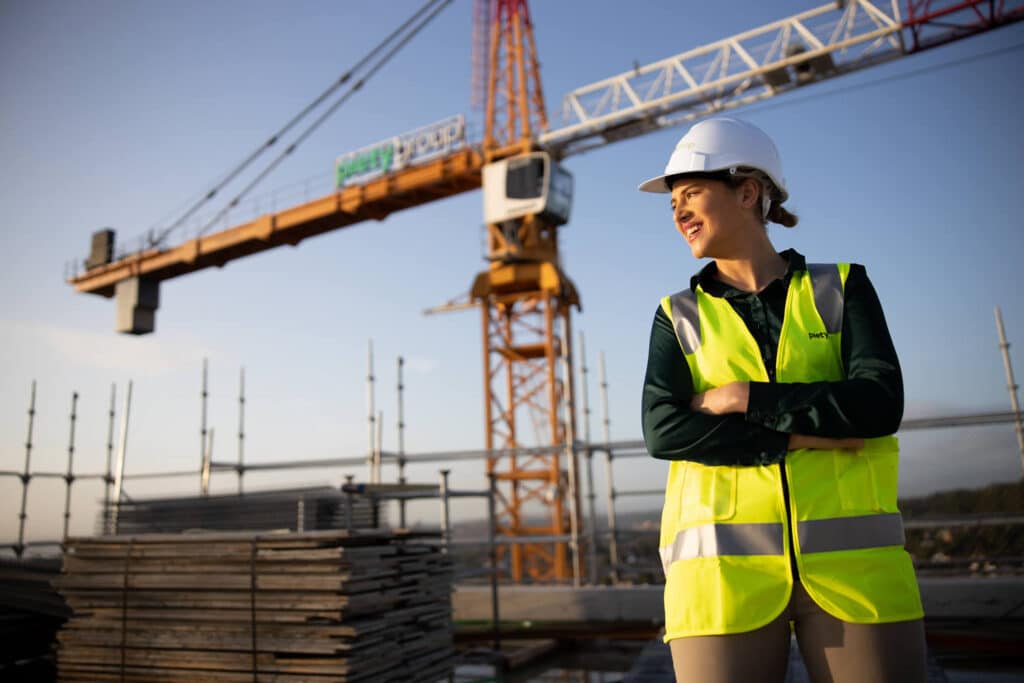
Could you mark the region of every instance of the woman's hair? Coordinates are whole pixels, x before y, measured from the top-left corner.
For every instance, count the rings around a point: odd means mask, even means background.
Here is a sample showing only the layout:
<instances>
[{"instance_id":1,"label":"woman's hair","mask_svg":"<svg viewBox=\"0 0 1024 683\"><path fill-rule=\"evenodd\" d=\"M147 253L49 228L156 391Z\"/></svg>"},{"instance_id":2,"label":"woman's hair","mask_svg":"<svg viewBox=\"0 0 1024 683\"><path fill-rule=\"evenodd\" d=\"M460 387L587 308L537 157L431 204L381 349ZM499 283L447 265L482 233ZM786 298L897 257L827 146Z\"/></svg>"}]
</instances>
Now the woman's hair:
<instances>
[{"instance_id":1,"label":"woman's hair","mask_svg":"<svg viewBox=\"0 0 1024 683\"><path fill-rule=\"evenodd\" d=\"M772 200L770 206L766 220L772 222L776 223L788 228L794 227L798 222L798 216L784 208L777 200Z\"/></svg>"},{"instance_id":2,"label":"woman's hair","mask_svg":"<svg viewBox=\"0 0 1024 683\"><path fill-rule=\"evenodd\" d=\"M666 178L667 185L670 189L677 180L684 178L702 178L721 181L733 189L739 188L746 179L751 178L758 182L761 192L773 192L775 186L768 177L761 172L754 169L743 169L738 173L732 173L728 170L703 173L699 172L680 174ZM798 216L784 208L778 200L773 198L766 217L762 216L761 211L755 208L755 213L762 223L771 222L776 223L788 228L794 227L798 222Z\"/></svg>"}]
</instances>

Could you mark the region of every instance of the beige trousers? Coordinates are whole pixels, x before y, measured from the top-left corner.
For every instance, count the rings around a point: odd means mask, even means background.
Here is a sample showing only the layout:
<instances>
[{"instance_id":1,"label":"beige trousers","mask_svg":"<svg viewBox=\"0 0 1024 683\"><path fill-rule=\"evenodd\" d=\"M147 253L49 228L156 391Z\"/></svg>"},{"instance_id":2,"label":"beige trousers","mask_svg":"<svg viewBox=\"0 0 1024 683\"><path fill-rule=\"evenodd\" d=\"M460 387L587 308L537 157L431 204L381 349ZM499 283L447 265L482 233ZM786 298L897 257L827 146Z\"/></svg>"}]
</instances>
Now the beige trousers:
<instances>
[{"instance_id":1,"label":"beige trousers","mask_svg":"<svg viewBox=\"0 0 1024 683\"><path fill-rule=\"evenodd\" d=\"M844 622L828 614L813 601L800 583L796 581L789 605L772 623L754 631L733 635L688 637L670 640L670 646L677 683L783 683L789 656L792 623L803 660L813 683L926 683L927 675L925 638L923 620L918 620L880 624L857 624Z\"/></svg>"}]
</instances>

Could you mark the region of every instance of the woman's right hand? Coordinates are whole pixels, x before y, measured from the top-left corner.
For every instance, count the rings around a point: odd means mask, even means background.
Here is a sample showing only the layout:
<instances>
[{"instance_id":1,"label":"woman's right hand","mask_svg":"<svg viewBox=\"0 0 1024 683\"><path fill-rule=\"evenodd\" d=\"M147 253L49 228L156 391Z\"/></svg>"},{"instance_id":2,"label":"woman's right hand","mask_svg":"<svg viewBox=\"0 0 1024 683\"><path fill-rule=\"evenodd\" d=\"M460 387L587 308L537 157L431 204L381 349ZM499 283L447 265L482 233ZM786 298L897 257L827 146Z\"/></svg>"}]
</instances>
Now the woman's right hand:
<instances>
[{"instance_id":1,"label":"woman's right hand","mask_svg":"<svg viewBox=\"0 0 1024 683\"><path fill-rule=\"evenodd\" d=\"M788 445L788 450L793 450L809 448L812 449L836 449L856 451L863 448L865 444L865 440L861 438L830 438L798 434L791 434Z\"/></svg>"}]
</instances>

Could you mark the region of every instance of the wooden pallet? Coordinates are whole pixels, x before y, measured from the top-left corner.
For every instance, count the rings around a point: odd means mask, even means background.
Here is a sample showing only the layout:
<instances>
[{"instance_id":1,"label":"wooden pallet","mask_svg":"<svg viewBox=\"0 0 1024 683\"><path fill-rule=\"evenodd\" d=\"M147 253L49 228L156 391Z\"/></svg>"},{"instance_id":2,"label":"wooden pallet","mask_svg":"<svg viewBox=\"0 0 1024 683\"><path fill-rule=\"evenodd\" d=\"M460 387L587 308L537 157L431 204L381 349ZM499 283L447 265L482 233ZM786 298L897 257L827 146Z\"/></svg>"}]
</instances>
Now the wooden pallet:
<instances>
[{"instance_id":1,"label":"wooden pallet","mask_svg":"<svg viewBox=\"0 0 1024 683\"><path fill-rule=\"evenodd\" d=\"M247 682L340 681L429 681L447 678L454 658L451 618L452 568L433 535L377 530L369 532L324 531L282 534L221 533L112 536L69 541L62 575L54 583L75 613L58 635L59 681Z\"/></svg>"}]
</instances>

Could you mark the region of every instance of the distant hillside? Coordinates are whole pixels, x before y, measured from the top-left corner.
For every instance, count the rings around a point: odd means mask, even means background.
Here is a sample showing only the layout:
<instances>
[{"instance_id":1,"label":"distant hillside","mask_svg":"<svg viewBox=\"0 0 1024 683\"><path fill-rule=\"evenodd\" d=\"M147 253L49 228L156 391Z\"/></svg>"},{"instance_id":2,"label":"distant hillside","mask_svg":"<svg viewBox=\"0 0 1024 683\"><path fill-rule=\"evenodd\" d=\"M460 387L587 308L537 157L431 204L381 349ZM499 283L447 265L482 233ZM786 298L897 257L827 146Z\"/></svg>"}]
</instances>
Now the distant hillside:
<instances>
[{"instance_id":1,"label":"distant hillside","mask_svg":"<svg viewBox=\"0 0 1024 683\"><path fill-rule=\"evenodd\" d=\"M979 489L961 489L938 492L925 496L900 499L899 506L905 518L947 517L961 515L1002 513L1007 514L1024 514L1024 480L1017 482L993 484ZM646 511L621 511L616 514L618 529L657 529L661 513L660 506ZM454 535L461 537L485 538L487 526L485 519L467 519L454 522ZM598 529L607 528L607 514L602 510L598 512ZM547 520L538 518L532 521L539 525Z\"/></svg>"},{"instance_id":2,"label":"distant hillside","mask_svg":"<svg viewBox=\"0 0 1024 683\"><path fill-rule=\"evenodd\" d=\"M966 568L972 573L1021 572L1021 559L1024 555L1024 526L1013 524L979 526L967 525L907 530L906 547L921 570ZM962 489L935 493L927 496L902 500L900 506L906 520L927 519L1024 513L1024 482L994 484L973 490Z\"/></svg>"},{"instance_id":3,"label":"distant hillside","mask_svg":"<svg viewBox=\"0 0 1024 683\"><path fill-rule=\"evenodd\" d=\"M900 508L906 518L935 517L968 514L999 513L1024 513L1024 481L994 484L975 490L962 489L940 492L921 497L900 500Z\"/></svg>"}]
</instances>

